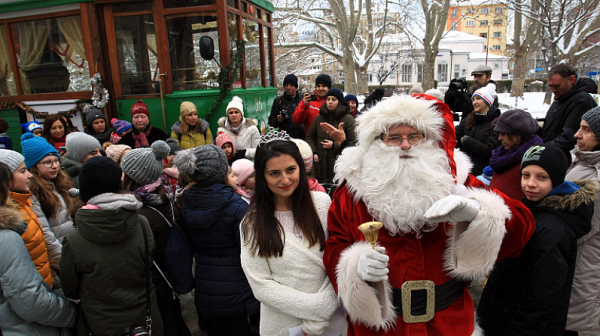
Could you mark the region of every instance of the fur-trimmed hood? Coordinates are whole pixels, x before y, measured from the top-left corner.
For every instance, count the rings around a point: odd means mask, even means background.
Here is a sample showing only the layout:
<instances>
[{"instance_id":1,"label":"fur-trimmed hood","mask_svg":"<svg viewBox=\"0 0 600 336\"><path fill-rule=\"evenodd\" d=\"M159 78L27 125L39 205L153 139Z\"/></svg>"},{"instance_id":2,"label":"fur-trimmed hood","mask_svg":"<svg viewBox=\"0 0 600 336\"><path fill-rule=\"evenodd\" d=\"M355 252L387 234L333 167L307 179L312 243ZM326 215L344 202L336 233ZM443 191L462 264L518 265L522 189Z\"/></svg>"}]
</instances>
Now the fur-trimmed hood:
<instances>
[{"instance_id":1,"label":"fur-trimmed hood","mask_svg":"<svg viewBox=\"0 0 600 336\"><path fill-rule=\"evenodd\" d=\"M578 239L591 230L591 218L593 214L594 200L600 188L596 182L591 180L578 180L572 182L578 185L580 189L570 194L560 195L554 195L548 196L536 204L536 203L526 200L523 202L535 213L535 207L551 212L562 218L574 231Z\"/></svg>"},{"instance_id":2,"label":"fur-trimmed hood","mask_svg":"<svg viewBox=\"0 0 600 336\"><path fill-rule=\"evenodd\" d=\"M202 133L206 133L209 127L209 123L205 120L201 118L198 118L198 121L193 131L196 132ZM182 117L180 116L178 121L177 121L172 125L171 130L178 134L180 133L180 127L182 124Z\"/></svg>"},{"instance_id":3,"label":"fur-trimmed hood","mask_svg":"<svg viewBox=\"0 0 600 336\"><path fill-rule=\"evenodd\" d=\"M257 126L259 122L255 119L250 118L246 118L244 117L242 121L242 124L244 124L246 128L253 126ZM227 117L220 117L218 121L218 126L220 127L224 127L228 129L231 129L231 125L228 121Z\"/></svg>"},{"instance_id":4,"label":"fur-trimmed hood","mask_svg":"<svg viewBox=\"0 0 600 336\"><path fill-rule=\"evenodd\" d=\"M21 214L17 208L15 203L11 200L8 204L4 206L0 206L0 229L9 229L21 234L26 230L27 224L25 223Z\"/></svg>"}]
</instances>

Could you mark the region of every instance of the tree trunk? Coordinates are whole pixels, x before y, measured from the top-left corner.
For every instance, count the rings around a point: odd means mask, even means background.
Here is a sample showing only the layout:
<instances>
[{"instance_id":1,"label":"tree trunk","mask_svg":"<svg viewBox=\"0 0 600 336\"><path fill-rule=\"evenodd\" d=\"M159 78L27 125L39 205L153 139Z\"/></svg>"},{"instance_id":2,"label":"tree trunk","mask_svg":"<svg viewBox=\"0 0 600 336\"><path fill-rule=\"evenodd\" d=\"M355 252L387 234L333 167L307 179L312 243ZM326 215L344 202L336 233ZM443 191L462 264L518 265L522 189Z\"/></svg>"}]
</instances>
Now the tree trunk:
<instances>
[{"instance_id":1,"label":"tree trunk","mask_svg":"<svg viewBox=\"0 0 600 336\"><path fill-rule=\"evenodd\" d=\"M351 56L349 57L344 57L343 63L344 75L344 92L356 92L357 88L356 81L356 76L355 72L354 63Z\"/></svg>"},{"instance_id":2,"label":"tree trunk","mask_svg":"<svg viewBox=\"0 0 600 336\"><path fill-rule=\"evenodd\" d=\"M368 84L368 64L363 67L357 67L357 91L352 92L353 94L360 93L358 94L362 93L366 94L369 93Z\"/></svg>"},{"instance_id":3,"label":"tree trunk","mask_svg":"<svg viewBox=\"0 0 600 336\"><path fill-rule=\"evenodd\" d=\"M423 78L422 87L424 91L426 91L434 88L435 84L434 77L434 70L435 66L436 54L432 51L430 46L425 46L425 56L423 66Z\"/></svg>"},{"instance_id":4,"label":"tree trunk","mask_svg":"<svg viewBox=\"0 0 600 336\"><path fill-rule=\"evenodd\" d=\"M522 50L516 50L514 58L514 66L513 73L512 88L511 97L522 97L524 92L525 77L527 70L527 52L523 52Z\"/></svg>"}]
</instances>

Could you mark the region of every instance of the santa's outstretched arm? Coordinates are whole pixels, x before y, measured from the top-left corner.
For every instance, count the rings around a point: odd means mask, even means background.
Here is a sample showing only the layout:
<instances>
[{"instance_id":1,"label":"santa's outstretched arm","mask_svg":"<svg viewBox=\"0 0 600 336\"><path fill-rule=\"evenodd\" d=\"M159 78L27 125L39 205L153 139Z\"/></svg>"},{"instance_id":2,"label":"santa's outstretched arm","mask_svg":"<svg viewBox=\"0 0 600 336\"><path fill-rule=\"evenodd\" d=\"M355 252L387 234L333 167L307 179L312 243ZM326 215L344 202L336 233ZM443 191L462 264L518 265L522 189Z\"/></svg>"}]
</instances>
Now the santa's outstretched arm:
<instances>
[{"instance_id":1,"label":"santa's outstretched arm","mask_svg":"<svg viewBox=\"0 0 600 336\"><path fill-rule=\"evenodd\" d=\"M458 195L451 195L435 203L424 216L432 222L450 222L455 224L449 240L449 246L446 252L446 268L453 277L468 280L486 277L492 269L495 262L506 257L515 257L519 255L522 248L532 235L535 228L535 221L529 209L520 202L511 199L497 190L487 188L470 174L465 183L466 188L462 188Z\"/></svg>"}]
</instances>

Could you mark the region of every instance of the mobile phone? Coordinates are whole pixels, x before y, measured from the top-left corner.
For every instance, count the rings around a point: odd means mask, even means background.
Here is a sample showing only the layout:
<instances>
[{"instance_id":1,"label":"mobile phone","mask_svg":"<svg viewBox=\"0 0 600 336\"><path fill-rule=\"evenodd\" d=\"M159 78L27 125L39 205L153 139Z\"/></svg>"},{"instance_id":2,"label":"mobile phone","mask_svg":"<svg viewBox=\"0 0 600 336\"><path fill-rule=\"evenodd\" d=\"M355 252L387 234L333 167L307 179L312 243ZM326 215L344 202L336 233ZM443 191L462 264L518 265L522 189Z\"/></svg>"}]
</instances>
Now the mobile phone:
<instances>
[{"instance_id":1,"label":"mobile phone","mask_svg":"<svg viewBox=\"0 0 600 336\"><path fill-rule=\"evenodd\" d=\"M318 101L318 98L316 94L311 94L311 101Z\"/></svg>"},{"instance_id":2,"label":"mobile phone","mask_svg":"<svg viewBox=\"0 0 600 336\"><path fill-rule=\"evenodd\" d=\"M59 152L62 151L66 151L66 147L62 146L60 147L59 148Z\"/></svg>"}]
</instances>

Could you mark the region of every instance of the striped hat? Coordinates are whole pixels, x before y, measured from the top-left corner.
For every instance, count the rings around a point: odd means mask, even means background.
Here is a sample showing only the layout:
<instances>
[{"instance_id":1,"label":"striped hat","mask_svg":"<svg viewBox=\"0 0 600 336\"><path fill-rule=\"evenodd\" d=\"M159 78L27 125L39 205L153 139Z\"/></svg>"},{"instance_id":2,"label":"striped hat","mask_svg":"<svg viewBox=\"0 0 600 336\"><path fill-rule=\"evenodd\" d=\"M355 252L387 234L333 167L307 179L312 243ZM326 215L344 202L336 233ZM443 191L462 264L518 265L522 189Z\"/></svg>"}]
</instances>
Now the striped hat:
<instances>
[{"instance_id":1,"label":"striped hat","mask_svg":"<svg viewBox=\"0 0 600 336\"><path fill-rule=\"evenodd\" d=\"M484 100L487 104L490 108L493 103L496 96L496 94L495 90L493 90L487 87L481 87L473 93L473 97L477 96Z\"/></svg>"}]
</instances>

